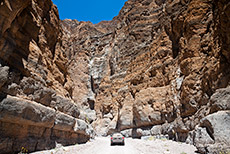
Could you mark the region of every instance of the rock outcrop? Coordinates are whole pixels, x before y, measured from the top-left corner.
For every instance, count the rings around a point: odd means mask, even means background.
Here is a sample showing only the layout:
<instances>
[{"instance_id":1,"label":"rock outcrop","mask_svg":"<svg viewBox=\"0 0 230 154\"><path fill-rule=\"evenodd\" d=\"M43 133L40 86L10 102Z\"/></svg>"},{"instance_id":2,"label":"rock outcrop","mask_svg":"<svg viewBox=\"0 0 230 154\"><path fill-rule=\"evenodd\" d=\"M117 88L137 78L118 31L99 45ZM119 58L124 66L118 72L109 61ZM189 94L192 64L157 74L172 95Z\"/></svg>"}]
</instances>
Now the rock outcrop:
<instances>
[{"instance_id":1,"label":"rock outcrop","mask_svg":"<svg viewBox=\"0 0 230 154\"><path fill-rule=\"evenodd\" d=\"M67 67L69 62L61 43L62 33L57 7L49 0L42 1L36 0L5 0L0 2L0 135L0 153L12 153L19 152L23 146L30 151L28 152L53 148L58 144L66 145L86 142L94 135L93 128L85 121L80 119L81 107L76 104L72 98L72 82Z\"/></svg>"},{"instance_id":2,"label":"rock outcrop","mask_svg":"<svg viewBox=\"0 0 230 154\"><path fill-rule=\"evenodd\" d=\"M214 113L207 116L200 121L199 127L196 128L190 135L191 135L193 144L197 147L199 152L204 153L210 153L215 152L222 153L230 150L229 137L230 131L229 133L230 127L230 119L229 114L230 116L230 111L219 111L216 113ZM190 140L190 138L187 139Z\"/></svg>"},{"instance_id":3,"label":"rock outcrop","mask_svg":"<svg viewBox=\"0 0 230 154\"><path fill-rule=\"evenodd\" d=\"M110 21L104 21L94 25L90 22L80 22L76 20L59 21L57 9L50 0L43 2L35 0L27 0L22 3L18 1L5 0L0 7L0 57L1 61L0 72L0 80L1 112L0 119L2 133L6 132L7 125L15 125L26 126L23 139L29 139L28 133L36 136L33 142L40 140L44 136L48 142L65 141L65 139L86 141L93 133L90 127L91 124L98 135L106 135L117 131L121 131L128 136L138 137L146 135L164 135L168 134L170 139L187 142L196 145L199 152L204 153L226 152L229 147L229 132L223 130L228 130L229 112L230 58L230 5L229 0L128 0L117 17ZM10 99L20 100L24 103L30 102L36 106L20 107L18 111L10 110L6 103ZM63 131L69 135L54 133L34 135L36 132L27 133L30 127L41 127L52 132ZM13 137L18 135L9 132L0 146L4 148L11 144L17 150L19 146L11 142ZM25 112L33 110L33 116L38 118L30 119ZM37 142L32 150L45 148ZM44 115L45 110L53 116ZM22 143L27 143L22 141L20 137L15 138ZM49 124L46 125L46 118L50 118ZM82 127L76 129L76 124L82 125ZM7 119L7 114L12 119ZM16 106L18 101L14 101Z\"/></svg>"},{"instance_id":4,"label":"rock outcrop","mask_svg":"<svg viewBox=\"0 0 230 154\"><path fill-rule=\"evenodd\" d=\"M229 84L229 69L228 65L229 39L229 12L230 10L228 1L202 0L190 0L192 1L180 0L176 1L154 0L137 1L129 0L125 4L118 16L114 18L111 22L104 22L94 25L89 22L82 22L67 20L62 22L70 43L65 47L71 46L67 52L68 56L75 64L69 65L75 86L74 91L79 95L73 94L74 99L82 98L80 104L90 107L96 111L97 119L92 122L96 132L101 135L106 135L116 131L122 131L126 134L137 137L148 134L168 134L171 139L189 142L190 138L191 132L196 132L197 127L204 132L206 131L202 125L202 119L209 115L219 111L228 109L227 101L222 105L218 104L221 99L215 92L220 93L218 89L227 87ZM210 143L214 144L209 148L203 141L202 148L210 153L222 149L226 149L227 144L220 143L221 147L212 146L218 144L207 132L202 134L212 139ZM193 135L194 140L189 143L197 144ZM80 91L81 87L88 90ZM222 92L227 97L228 93ZM84 75L84 79L79 77Z\"/></svg>"},{"instance_id":5,"label":"rock outcrop","mask_svg":"<svg viewBox=\"0 0 230 154\"><path fill-rule=\"evenodd\" d=\"M49 148L55 147L57 143L64 145L67 145L75 143L83 143L88 141L93 131L92 127L89 126L85 121L77 119L71 116L42 105L35 102L26 100L11 96L9 96L3 100L0 105L0 109L1 113L0 122L1 130L0 128L1 136L1 149L3 153L10 153L14 151L20 151L21 148L25 146L28 151L43 150Z\"/></svg>"}]
</instances>

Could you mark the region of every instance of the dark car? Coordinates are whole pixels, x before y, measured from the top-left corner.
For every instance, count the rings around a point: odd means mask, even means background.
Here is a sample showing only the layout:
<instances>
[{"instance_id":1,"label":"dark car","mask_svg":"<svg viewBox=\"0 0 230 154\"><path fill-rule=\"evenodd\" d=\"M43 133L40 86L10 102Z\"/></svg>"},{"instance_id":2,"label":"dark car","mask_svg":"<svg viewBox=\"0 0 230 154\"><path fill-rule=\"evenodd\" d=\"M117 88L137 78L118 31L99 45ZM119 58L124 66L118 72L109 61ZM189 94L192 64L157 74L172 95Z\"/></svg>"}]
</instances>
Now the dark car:
<instances>
[{"instance_id":1,"label":"dark car","mask_svg":"<svg viewBox=\"0 0 230 154\"><path fill-rule=\"evenodd\" d=\"M112 133L111 140L111 146L116 144L117 146L117 144L121 145L125 145L125 141L123 140L125 140L124 136L120 133L114 133L113 135Z\"/></svg>"}]
</instances>

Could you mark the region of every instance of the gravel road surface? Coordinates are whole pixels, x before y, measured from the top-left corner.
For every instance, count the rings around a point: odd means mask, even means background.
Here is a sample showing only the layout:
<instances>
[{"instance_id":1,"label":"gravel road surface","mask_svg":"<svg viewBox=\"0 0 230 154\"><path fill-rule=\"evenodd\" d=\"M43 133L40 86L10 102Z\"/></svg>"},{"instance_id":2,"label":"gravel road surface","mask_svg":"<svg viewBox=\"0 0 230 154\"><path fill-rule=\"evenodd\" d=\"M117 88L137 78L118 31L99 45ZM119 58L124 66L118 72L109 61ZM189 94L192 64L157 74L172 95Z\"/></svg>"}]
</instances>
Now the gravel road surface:
<instances>
[{"instance_id":1,"label":"gravel road surface","mask_svg":"<svg viewBox=\"0 0 230 154\"><path fill-rule=\"evenodd\" d=\"M110 146L110 138L108 137L98 137L94 139L86 143L87 144L76 145L65 147L61 147L46 151L36 152L33 154L195 154L196 149L194 146L183 143L180 143L169 140L163 139L156 139L152 137L150 137L143 139L136 139L126 138L125 141L125 146Z\"/></svg>"}]
</instances>

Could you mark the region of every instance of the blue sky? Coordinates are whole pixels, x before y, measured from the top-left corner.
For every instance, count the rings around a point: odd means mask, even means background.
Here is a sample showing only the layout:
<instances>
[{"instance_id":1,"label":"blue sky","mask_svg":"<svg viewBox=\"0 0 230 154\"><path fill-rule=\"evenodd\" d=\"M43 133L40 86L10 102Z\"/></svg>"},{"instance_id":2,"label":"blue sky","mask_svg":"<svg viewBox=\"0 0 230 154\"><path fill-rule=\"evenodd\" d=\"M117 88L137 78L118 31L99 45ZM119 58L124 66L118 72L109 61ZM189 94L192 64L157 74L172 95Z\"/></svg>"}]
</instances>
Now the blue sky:
<instances>
[{"instance_id":1,"label":"blue sky","mask_svg":"<svg viewBox=\"0 0 230 154\"><path fill-rule=\"evenodd\" d=\"M54 4L56 4L58 8L59 12L59 15L61 20L66 19L76 19L79 21L90 21L94 24L104 20L112 20L113 17L117 16L124 4L127 0L52 0Z\"/></svg>"}]
</instances>

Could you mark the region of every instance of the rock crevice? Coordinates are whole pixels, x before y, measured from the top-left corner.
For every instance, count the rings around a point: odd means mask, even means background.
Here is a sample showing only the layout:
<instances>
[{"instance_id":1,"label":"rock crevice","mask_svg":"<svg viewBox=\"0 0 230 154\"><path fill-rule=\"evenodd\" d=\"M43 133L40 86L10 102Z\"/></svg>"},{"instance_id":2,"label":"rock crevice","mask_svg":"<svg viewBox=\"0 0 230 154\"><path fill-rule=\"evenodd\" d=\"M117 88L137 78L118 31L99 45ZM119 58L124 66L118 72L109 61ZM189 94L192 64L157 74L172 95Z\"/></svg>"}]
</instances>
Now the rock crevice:
<instances>
[{"instance_id":1,"label":"rock crevice","mask_svg":"<svg viewBox=\"0 0 230 154\"><path fill-rule=\"evenodd\" d=\"M49 0L42 1L34 0L20 1L6 0L0 4L0 91L1 111L0 115L1 131L5 136L1 139L0 146L8 152L18 152L23 144L28 144L31 139L31 151L47 148L45 143L49 143L52 148L57 141L72 144L78 142L86 142L94 133L93 129L97 135L107 135L119 130L127 136L139 137L147 135L164 135L168 134L170 139L194 144L200 153L211 153L227 151L229 146L229 133L224 131L229 126L223 122L229 119L229 87L230 71L228 66L230 58L229 53L229 24L230 6L228 0L150 0L140 1L128 0L117 16L111 21L103 21L95 25L90 22L80 22L76 20L60 20L56 6ZM23 132L23 137L7 129L14 126ZM53 113L51 120L46 122L47 116ZM3 104L10 99L14 99L11 104ZM21 142L15 143L14 139ZM34 107L28 105L34 103ZM18 105L19 100L23 103ZM41 143L40 140L48 142ZM34 116L28 117L31 113ZM20 105L28 104L24 107ZM47 111L47 115L42 114ZM32 134L32 138L27 135Z\"/></svg>"}]
</instances>

